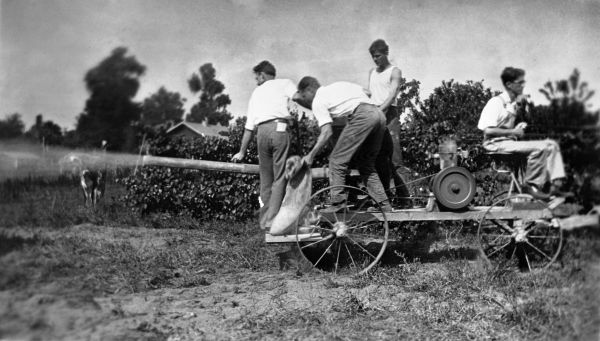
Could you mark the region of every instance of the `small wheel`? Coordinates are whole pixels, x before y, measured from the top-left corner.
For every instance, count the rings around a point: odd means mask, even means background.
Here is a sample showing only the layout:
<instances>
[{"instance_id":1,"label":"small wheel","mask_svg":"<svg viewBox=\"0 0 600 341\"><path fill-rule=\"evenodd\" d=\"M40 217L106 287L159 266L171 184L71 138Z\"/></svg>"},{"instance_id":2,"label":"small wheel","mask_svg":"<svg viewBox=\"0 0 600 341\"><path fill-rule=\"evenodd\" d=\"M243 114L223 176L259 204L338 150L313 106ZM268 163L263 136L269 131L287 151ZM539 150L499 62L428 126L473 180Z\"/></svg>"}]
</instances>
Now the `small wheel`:
<instances>
[{"instance_id":1,"label":"small wheel","mask_svg":"<svg viewBox=\"0 0 600 341\"><path fill-rule=\"evenodd\" d=\"M506 198L502 198L489 207L480 220L477 235L480 252L489 262L494 261L498 262L500 267L505 267L516 265L522 270L528 271L548 268L557 258L562 247L562 230L549 222L552 214L545 203L523 195L517 195Z\"/></svg>"},{"instance_id":2,"label":"small wheel","mask_svg":"<svg viewBox=\"0 0 600 341\"><path fill-rule=\"evenodd\" d=\"M454 210L459 210L468 206L474 198L476 191L476 186L474 177L468 170L462 167L449 167L440 171L433 179L432 190L439 205L447 209Z\"/></svg>"},{"instance_id":3,"label":"small wheel","mask_svg":"<svg viewBox=\"0 0 600 341\"><path fill-rule=\"evenodd\" d=\"M331 271L337 274L365 274L379 262L385 251L387 245L389 232L388 223L385 213L381 211L381 206L367 192L355 187L342 185L343 186L331 186L320 190L313 194L308 203L304 206L296 233L297 244L302 256L318 269ZM347 200L346 204L338 210L329 204L332 190L337 191L343 191Z\"/></svg>"}]
</instances>

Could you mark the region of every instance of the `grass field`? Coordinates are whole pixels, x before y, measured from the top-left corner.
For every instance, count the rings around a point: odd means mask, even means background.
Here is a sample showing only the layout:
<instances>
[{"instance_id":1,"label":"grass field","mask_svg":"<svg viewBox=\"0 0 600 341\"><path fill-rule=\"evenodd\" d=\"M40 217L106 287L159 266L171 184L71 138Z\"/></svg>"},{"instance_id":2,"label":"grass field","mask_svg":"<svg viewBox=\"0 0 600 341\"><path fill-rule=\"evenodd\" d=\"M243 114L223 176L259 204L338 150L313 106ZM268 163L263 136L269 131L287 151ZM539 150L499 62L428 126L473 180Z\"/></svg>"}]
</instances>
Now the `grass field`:
<instances>
[{"instance_id":1,"label":"grass field","mask_svg":"<svg viewBox=\"0 0 600 341\"><path fill-rule=\"evenodd\" d=\"M529 340L537 339L597 340L600 336L600 237L595 230L579 230L568 234L560 262L548 270L528 273L491 268L481 261L458 252L439 253L440 247L449 249L469 236L449 233L446 227L440 226L422 234L414 234L412 238L427 238L429 249L442 257L427 257L427 250L392 249L402 260L378 268L368 276L356 278L334 276L309 269L295 259L289 247L266 245L262 233L253 222L199 222L185 216L159 215L141 217L118 200L123 190L117 185L110 186L104 203L95 209L83 208L77 187L68 184L54 185L50 183L14 189L9 200L5 186L0 205L0 339L61 340L65 339L124 340L270 339L275 340L324 339L348 340L415 339L472 340L491 339Z\"/></svg>"}]
</instances>

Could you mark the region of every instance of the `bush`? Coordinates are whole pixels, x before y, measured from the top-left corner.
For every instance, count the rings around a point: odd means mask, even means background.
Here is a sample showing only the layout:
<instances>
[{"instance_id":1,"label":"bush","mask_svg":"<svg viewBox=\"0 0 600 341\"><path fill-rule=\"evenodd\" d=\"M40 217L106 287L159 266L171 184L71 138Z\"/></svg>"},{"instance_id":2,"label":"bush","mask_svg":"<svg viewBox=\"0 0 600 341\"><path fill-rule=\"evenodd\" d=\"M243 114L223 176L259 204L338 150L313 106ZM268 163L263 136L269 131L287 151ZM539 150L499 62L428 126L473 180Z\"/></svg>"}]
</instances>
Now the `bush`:
<instances>
[{"instance_id":1,"label":"bush","mask_svg":"<svg viewBox=\"0 0 600 341\"><path fill-rule=\"evenodd\" d=\"M490 167L491 160L481 146L482 134L477 128L480 113L489 99L496 94L479 82L470 81L463 83L445 81L423 102L419 101L418 81L403 82L400 106L404 109L411 109L412 115L402 129L401 142L405 164L410 166L416 178L431 176L439 172L439 166L432 155L438 151L438 145L445 139L455 139L460 148L469 151L469 156L460 163L475 175L478 187L475 205L489 204L494 193L498 193L508 183L500 181ZM161 212L171 212L177 214L189 214L202 219L223 219L244 220L254 216L258 207L258 175L253 175L153 167L145 167L137 175L125 178L123 182L128 189L127 202L140 209L142 213ZM536 138L553 137L560 141L571 178L570 183L580 188L584 184L585 172L597 171L600 162L597 158L599 147L597 130L584 131L580 129L582 125L597 124L598 113L588 114L583 107L554 105L549 106L537 106L532 108L527 120L535 130L531 131ZM228 162L233 154L238 151L243 133L245 118L239 118L230 129L229 140L214 138L179 138L171 139L162 134L151 139L149 151L152 155ZM294 123L291 128L292 136L291 154L305 155L315 143L319 130L315 123L306 119L299 120L294 112ZM250 144L244 163L259 163L254 139ZM556 116L564 117L557 122L569 122L568 117L579 117L571 121L572 129L565 130L553 123ZM330 147L321 153L315 161L314 167L325 166ZM326 186L327 181L318 181L313 185L313 190Z\"/></svg>"}]
</instances>

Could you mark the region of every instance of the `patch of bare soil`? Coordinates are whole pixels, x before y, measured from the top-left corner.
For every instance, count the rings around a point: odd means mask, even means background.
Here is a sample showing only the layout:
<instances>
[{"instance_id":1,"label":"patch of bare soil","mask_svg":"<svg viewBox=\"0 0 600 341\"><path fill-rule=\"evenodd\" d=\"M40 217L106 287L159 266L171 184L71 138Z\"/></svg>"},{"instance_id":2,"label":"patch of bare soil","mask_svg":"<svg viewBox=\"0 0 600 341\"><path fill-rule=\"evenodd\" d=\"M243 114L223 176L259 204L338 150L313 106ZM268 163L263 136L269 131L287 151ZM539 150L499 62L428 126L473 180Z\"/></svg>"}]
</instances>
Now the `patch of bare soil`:
<instances>
[{"instance_id":1,"label":"patch of bare soil","mask_svg":"<svg viewBox=\"0 0 600 341\"><path fill-rule=\"evenodd\" d=\"M352 278L305 270L292 261L281 260L281 255L292 254L287 246L265 246L259 231L240 235L215 233L210 230L145 229L141 228L124 229L90 225L81 225L62 230L16 229L3 232L3 242L10 241L11 249L0 254L1 275L11 280L0 280L0 340L260 340L336 339L340 340L423 339L438 338L454 340L467 339L595 338L598 334L598 303L600 268L597 263L576 262L573 266L541 273L521 274L513 272L489 271L478 261L457 260L428 263L409 263L381 268L369 277Z\"/></svg>"}]
</instances>

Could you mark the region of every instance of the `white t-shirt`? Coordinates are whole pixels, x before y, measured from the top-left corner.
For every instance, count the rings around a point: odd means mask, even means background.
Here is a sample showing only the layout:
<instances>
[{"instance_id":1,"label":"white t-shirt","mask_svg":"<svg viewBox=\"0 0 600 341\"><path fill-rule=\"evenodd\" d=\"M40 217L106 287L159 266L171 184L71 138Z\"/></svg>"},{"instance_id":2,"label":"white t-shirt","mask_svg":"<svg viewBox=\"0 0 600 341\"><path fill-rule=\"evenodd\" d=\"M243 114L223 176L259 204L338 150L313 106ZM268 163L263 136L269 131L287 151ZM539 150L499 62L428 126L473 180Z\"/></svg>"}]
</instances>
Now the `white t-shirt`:
<instances>
[{"instance_id":1,"label":"white t-shirt","mask_svg":"<svg viewBox=\"0 0 600 341\"><path fill-rule=\"evenodd\" d=\"M391 77L394 69L399 69L395 66L391 64L388 68L381 72L379 72L375 69L372 70L369 79L369 89L371 93L371 98L374 104L379 105L383 104L388 97L392 89ZM397 101L398 100L394 99L391 104L393 106L397 106Z\"/></svg>"},{"instance_id":2,"label":"white t-shirt","mask_svg":"<svg viewBox=\"0 0 600 341\"><path fill-rule=\"evenodd\" d=\"M356 107L362 103L366 103L373 104L372 100L366 95L362 87L356 84L348 82L336 82L329 85L320 87L316 92L312 105L312 111L319 125L322 126L327 123L331 123L333 118L343 117L353 112Z\"/></svg>"},{"instance_id":3,"label":"white t-shirt","mask_svg":"<svg viewBox=\"0 0 600 341\"><path fill-rule=\"evenodd\" d=\"M289 118L288 106L288 102L292 97L296 91L296 87L292 81L288 79L273 79L265 82L256 88L253 92L249 101L247 115L247 120L245 128L252 131L260 123L279 118Z\"/></svg>"},{"instance_id":4,"label":"white t-shirt","mask_svg":"<svg viewBox=\"0 0 600 341\"><path fill-rule=\"evenodd\" d=\"M489 127L510 129L514 128L516 116L515 102L511 102L509 94L506 92L503 93L490 99L482 111L478 124L478 129L483 130Z\"/></svg>"}]
</instances>

